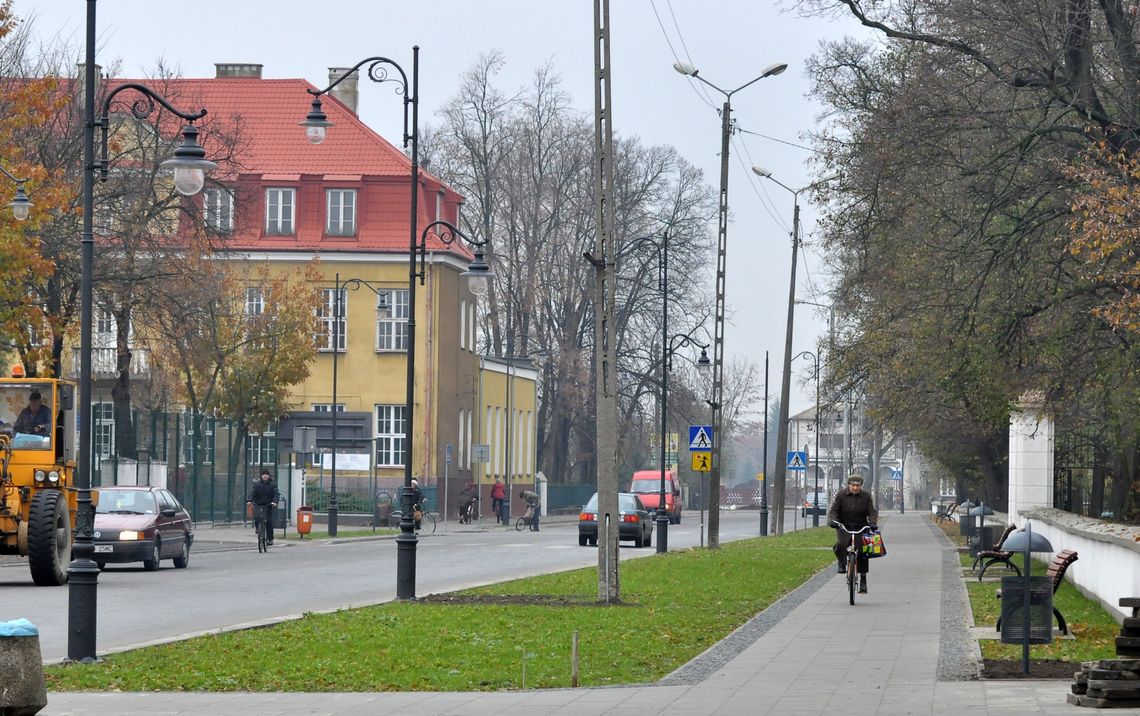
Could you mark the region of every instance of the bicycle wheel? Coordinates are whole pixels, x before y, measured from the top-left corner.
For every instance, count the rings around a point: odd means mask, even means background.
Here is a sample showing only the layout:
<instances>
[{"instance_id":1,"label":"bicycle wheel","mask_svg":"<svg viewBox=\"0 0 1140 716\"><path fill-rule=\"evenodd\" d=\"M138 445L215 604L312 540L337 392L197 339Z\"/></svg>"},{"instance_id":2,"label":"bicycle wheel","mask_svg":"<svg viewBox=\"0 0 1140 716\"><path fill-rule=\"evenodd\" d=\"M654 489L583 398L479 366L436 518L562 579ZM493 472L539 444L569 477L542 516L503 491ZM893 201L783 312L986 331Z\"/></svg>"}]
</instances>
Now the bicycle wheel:
<instances>
[{"instance_id":1,"label":"bicycle wheel","mask_svg":"<svg viewBox=\"0 0 1140 716\"><path fill-rule=\"evenodd\" d=\"M390 529L399 529L399 524L402 518L402 510L394 510L389 513L388 517L387 524Z\"/></svg>"},{"instance_id":2,"label":"bicycle wheel","mask_svg":"<svg viewBox=\"0 0 1140 716\"><path fill-rule=\"evenodd\" d=\"M259 554L266 552L268 548L265 527L265 523L263 520L259 520L256 527Z\"/></svg>"},{"instance_id":3,"label":"bicycle wheel","mask_svg":"<svg viewBox=\"0 0 1140 716\"><path fill-rule=\"evenodd\" d=\"M856 584L856 567L858 559L858 554L853 551L848 554L847 575L847 580L849 595L849 604L853 606L855 602Z\"/></svg>"},{"instance_id":4,"label":"bicycle wheel","mask_svg":"<svg viewBox=\"0 0 1140 716\"><path fill-rule=\"evenodd\" d=\"M434 513L424 512L421 521L421 533L431 534L436 531L437 521Z\"/></svg>"},{"instance_id":5,"label":"bicycle wheel","mask_svg":"<svg viewBox=\"0 0 1140 716\"><path fill-rule=\"evenodd\" d=\"M527 524L525 517L519 517L515 525L515 530L521 532Z\"/></svg>"}]
</instances>

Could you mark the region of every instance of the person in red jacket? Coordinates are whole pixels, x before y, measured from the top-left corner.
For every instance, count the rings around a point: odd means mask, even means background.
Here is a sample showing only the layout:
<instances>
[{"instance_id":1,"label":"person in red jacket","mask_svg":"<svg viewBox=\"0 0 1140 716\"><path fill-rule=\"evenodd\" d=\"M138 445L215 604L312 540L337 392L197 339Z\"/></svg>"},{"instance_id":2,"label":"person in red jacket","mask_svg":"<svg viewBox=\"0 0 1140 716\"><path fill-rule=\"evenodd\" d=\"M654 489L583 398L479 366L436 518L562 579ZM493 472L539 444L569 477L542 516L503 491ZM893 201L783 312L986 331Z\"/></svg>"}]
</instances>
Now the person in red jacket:
<instances>
[{"instance_id":1,"label":"person in red jacket","mask_svg":"<svg viewBox=\"0 0 1140 716\"><path fill-rule=\"evenodd\" d=\"M877 525L878 513L870 494L862 491L864 479L860 474L853 474L848 477L846 489L838 493L829 511L829 524L839 523L849 530L857 530L867 525ZM837 542L834 548L838 561L838 573L845 573L847 568L847 550L852 537L842 529L836 527ZM859 593L867 593L867 576L869 561L866 555L861 553L857 556L856 570L859 575Z\"/></svg>"},{"instance_id":2,"label":"person in red jacket","mask_svg":"<svg viewBox=\"0 0 1140 716\"><path fill-rule=\"evenodd\" d=\"M497 477L491 491L492 504L492 508L496 516L496 522L506 522L506 517L503 511L506 498L506 488L501 477Z\"/></svg>"}]
</instances>

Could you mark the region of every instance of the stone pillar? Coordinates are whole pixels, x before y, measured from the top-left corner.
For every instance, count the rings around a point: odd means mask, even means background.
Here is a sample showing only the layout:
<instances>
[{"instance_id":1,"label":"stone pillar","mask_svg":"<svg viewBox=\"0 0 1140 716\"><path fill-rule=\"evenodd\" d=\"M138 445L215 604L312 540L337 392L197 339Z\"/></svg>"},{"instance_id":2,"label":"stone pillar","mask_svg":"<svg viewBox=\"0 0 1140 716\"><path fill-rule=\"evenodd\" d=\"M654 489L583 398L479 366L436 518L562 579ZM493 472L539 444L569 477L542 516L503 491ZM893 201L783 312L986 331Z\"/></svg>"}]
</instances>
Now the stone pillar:
<instances>
[{"instance_id":1,"label":"stone pillar","mask_svg":"<svg viewBox=\"0 0 1140 716\"><path fill-rule=\"evenodd\" d=\"M1022 512L1041 507L1053 507L1054 453L1054 425L1051 417L1045 413L1043 396L1035 391L1021 395L1017 408L1010 416L1008 493L1008 512L1011 520L1017 520Z\"/></svg>"}]
</instances>

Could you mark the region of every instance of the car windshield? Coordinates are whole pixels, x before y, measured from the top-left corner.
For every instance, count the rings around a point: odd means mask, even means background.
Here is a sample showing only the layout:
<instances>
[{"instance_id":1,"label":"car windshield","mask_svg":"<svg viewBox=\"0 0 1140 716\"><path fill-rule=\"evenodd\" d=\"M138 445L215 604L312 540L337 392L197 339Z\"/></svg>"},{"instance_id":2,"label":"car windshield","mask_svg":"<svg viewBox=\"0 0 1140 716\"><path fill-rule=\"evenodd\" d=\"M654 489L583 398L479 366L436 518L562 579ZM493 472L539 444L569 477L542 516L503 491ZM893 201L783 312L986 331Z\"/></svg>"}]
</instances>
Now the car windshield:
<instances>
[{"instance_id":1,"label":"car windshield","mask_svg":"<svg viewBox=\"0 0 1140 716\"><path fill-rule=\"evenodd\" d=\"M99 499L96 508L96 514L157 514L156 505L154 497L151 492L138 490L120 490L103 488L99 490Z\"/></svg>"},{"instance_id":2,"label":"car windshield","mask_svg":"<svg viewBox=\"0 0 1140 716\"><path fill-rule=\"evenodd\" d=\"M53 420L52 389L50 384L28 382L26 383L8 383L0 385L0 431L6 432L12 435L12 449L17 450L50 450L52 446Z\"/></svg>"},{"instance_id":3,"label":"car windshield","mask_svg":"<svg viewBox=\"0 0 1140 716\"><path fill-rule=\"evenodd\" d=\"M639 509L636 496L632 494L623 493L619 493L619 511L623 511L630 512ZM583 512L592 512L596 513L598 509L598 496L596 492L586 504L583 508Z\"/></svg>"},{"instance_id":4,"label":"car windshield","mask_svg":"<svg viewBox=\"0 0 1140 716\"><path fill-rule=\"evenodd\" d=\"M652 479L638 479L632 481L631 493L658 493L661 487L660 478ZM667 476L666 481L666 489L669 490L669 479Z\"/></svg>"}]
</instances>

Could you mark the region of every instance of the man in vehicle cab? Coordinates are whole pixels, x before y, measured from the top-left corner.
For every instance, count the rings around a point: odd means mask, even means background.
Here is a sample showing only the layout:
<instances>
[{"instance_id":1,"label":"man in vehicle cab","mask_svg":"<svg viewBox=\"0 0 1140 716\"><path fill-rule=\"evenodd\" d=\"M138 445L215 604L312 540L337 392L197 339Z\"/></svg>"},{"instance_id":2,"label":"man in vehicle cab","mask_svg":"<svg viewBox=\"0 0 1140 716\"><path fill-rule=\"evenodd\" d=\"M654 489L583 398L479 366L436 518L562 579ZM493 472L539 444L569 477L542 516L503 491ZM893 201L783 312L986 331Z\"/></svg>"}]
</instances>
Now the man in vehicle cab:
<instances>
[{"instance_id":1,"label":"man in vehicle cab","mask_svg":"<svg viewBox=\"0 0 1140 716\"><path fill-rule=\"evenodd\" d=\"M862 491L864 479L860 474L851 474L847 480L847 488L838 493L828 513L829 524L837 523L848 530L856 531L867 525L877 525L878 514L870 494ZM836 530L837 540L834 550L838 560L838 572L844 574L847 570L847 550L851 542L851 536L837 525ZM856 563L856 570L859 576L859 593L867 593L867 577L869 558L860 551Z\"/></svg>"},{"instance_id":2,"label":"man in vehicle cab","mask_svg":"<svg viewBox=\"0 0 1140 716\"><path fill-rule=\"evenodd\" d=\"M50 409L43 403L41 393L37 390L30 392L28 405L22 409L17 418L14 428L15 432L35 435L45 437L50 437L51 417Z\"/></svg>"}]
</instances>

